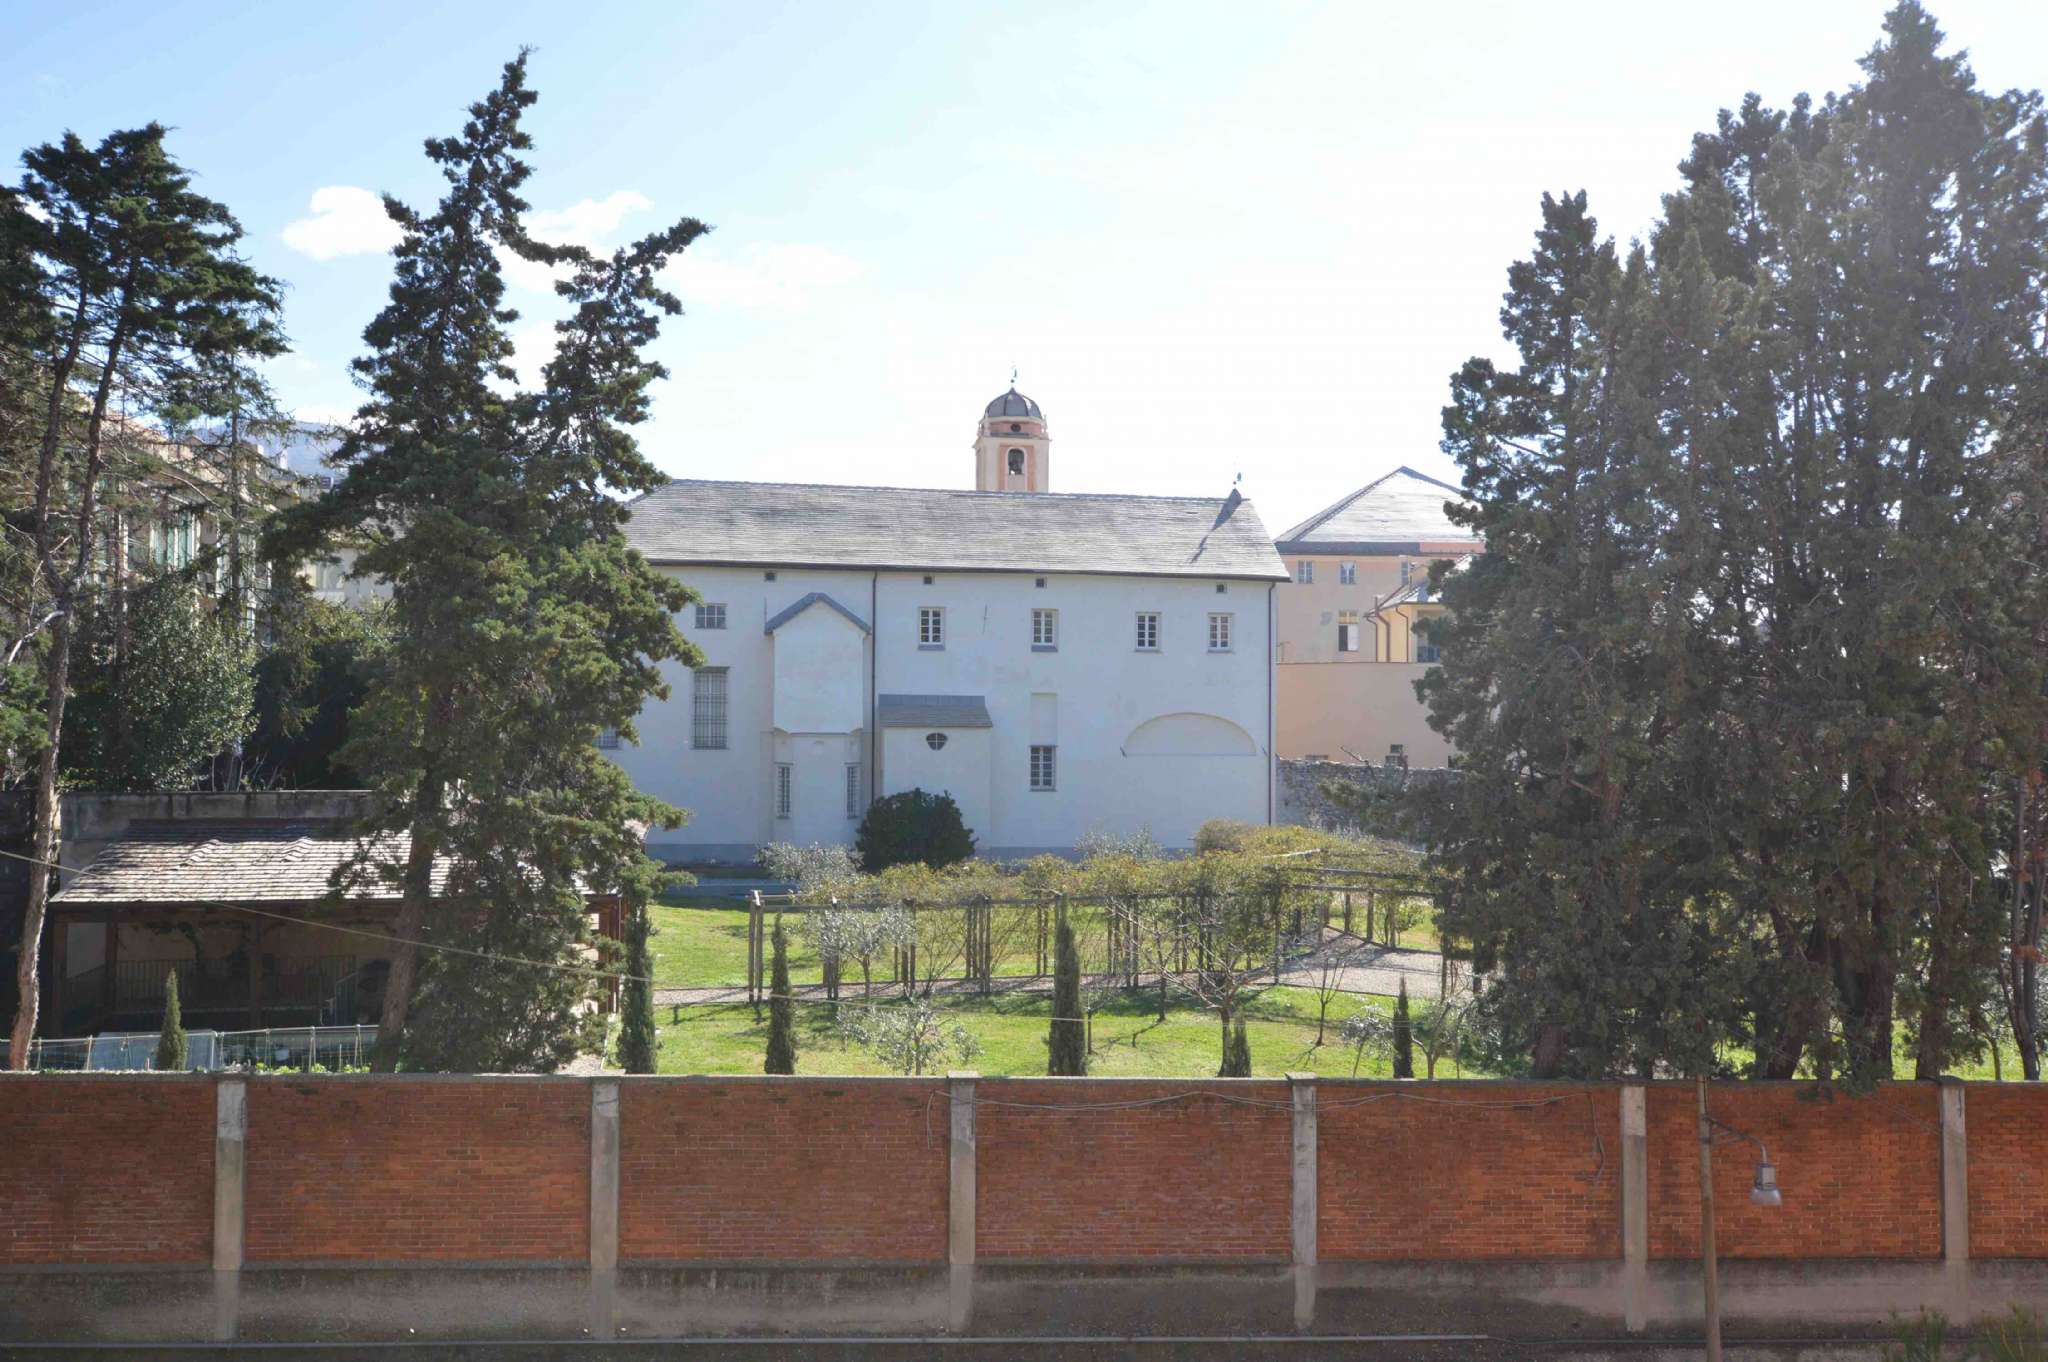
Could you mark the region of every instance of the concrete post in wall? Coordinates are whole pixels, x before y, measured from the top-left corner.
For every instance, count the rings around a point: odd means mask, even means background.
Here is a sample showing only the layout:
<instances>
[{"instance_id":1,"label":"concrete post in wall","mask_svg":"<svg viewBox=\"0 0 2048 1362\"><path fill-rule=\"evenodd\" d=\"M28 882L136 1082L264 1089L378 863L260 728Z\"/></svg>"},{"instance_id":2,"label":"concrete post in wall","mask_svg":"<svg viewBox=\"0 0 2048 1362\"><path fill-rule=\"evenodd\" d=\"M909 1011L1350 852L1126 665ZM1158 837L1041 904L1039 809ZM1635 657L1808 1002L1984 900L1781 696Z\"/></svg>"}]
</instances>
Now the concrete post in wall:
<instances>
[{"instance_id":1,"label":"concrete post in wall","mask_svg":"<svg viewBox=\"0 0 2048 1362\"><path fill-rule=\"evenodd\" d=\"M1294 1324L1299 1331L1312 1327L1315 1315L1318 1250L1318 1141L1316 1077L1313 1073L1287 1073L1291 1097L1291 1254L1295 1293Z\"/></svg>"},{"instance_id":2,"label":"concrete post in wall","mask_svg":"<svg viewBox=\"0 0 2048 1362\"><path fill-rule=\"evenodd\" d=\"M1966 1326L1971 1320L1967 1134L1966 1129L1966 1089L1958 1079L1944 1076L1938 1088L1940 1138L1945 1311L1950 1318Z\"/></svg>"},{"instance_id":3,"label":"concrete post in wall","mask_svg":"<svg viewBox=\"0 0 2048 1362\"><path fill-rule=\"evenodd\" d=\"M216 1116L213 1247L214 1293L214 1340L222 1342L233 1341L237 1333L240 1275L244 1257L247 1120L247 1082L239 1078L227 1078L215 1082Z\"/></svg>"},{"instance_id":4,"label":"concrete post in wall","mask_svg":"<svg viewBox=\"0 0 2048 1362\"><path fill-rule=\"evenodd\" d=\"M589 1240L590 1295L589 1300L589 1332L593 1338L610 1338L615 1331L616 1268L618 1256L620 1169L620 1083L614 1079L599 1079L591 1086Z\"/></svg>"},{"instance_id":5,"label":"concrete post in wall","mask_svg":"<svg viewBox=\"0 0 2048 1362\"><path fill-rule=\"evenodd\" d=\"M1645 1085L1629 1084L1620 1089L1621 1146L1622 1278L1623 1316L1626 1331L1639 1334L1647 1328L1648 1254L1647 1095Z\"/></svg>"},{"instance_id":6,"label":"concrete post in wall","mask_svg":"<svg viewBox=\"0 0 2048 1362\"><path fill-rule=\"evenodd\" d=\"M949 1143L948 1253L949 1280L949 1326L956 1334L965 1330L971 1321L973 1285L976 1257L976 1135L975 1104L976 1072L962 1071L948 1074L947 1083L950 1110Z\"/></svg>"}]
</instances>

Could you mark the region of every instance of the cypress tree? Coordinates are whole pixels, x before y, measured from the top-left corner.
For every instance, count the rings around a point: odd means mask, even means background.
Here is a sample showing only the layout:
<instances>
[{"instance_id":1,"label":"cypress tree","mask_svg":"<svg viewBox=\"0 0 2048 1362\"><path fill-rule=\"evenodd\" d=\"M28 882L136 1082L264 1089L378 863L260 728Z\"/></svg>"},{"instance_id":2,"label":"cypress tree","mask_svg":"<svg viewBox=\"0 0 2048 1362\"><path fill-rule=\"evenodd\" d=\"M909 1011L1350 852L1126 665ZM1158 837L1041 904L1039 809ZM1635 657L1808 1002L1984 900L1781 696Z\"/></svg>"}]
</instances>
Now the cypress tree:
<instances>
[{"instance_id":1,"label":"cypress tree","mask_svg":"<svg viewBox=\"0 0 2048 1362\"><path fill-rule=\"evenodd\" d=\"M653 1011L653 991L648 943L651 927L644 903L636 903L630 908L626 926L627 945L626 966L627 977L622 992L622 1029L619 1044L619 1064L628 1074L644 1074L656 1072L658 1039Z\"/></svg>"},{"instance_id":2,"label":"cypress tree","mask_svg":"<svg viewBox=\"0 0 2048 1362\"><path fill-rule=\"evenodd\" d=\"M770 1027L764 1071L770 1074L795 1074L796 1050L794 1032L794 1005L788 971L786 934L778 913L772 933L772 956L770 994Z\"/></svg>"},{"instance_id":3,"label":"cypress tree","mask_svg":"<svg viewBox=\"0 0 2048 1362\"><path fill-rule=\"evenodd\" d=\"M288 509L265 537L271 556L300 561L344 539L362 546L356 569L390 583L391 647L377 655L341 757L380 797L364 831L397 849L351 871L399 887L375 1069L550 1070L585 1048L588 981L562 969L530 970L410 945L426 937L493 954L573 964L588 943L584 886L649 896L657 873L637 828L676 825L683 813L642 795L594 743L606 727L627 736L647 699L667 695L663 663L698 664L673 615L695 596L626 546L627 497L665 482L630 433L649 413L649 389L666 371L641 353L680 302L659 284L663 269L706 227L687 219L607 255L534 241L522 224L529 138L520 121L533 101L522 53L456 136L429 140L425 150L447 181L445 197L429 212L387 198L386 210L402 232L388 304L363 333L370 351L352 366L367 395L331 461L341 475L327 496ZM554 325L555 350L534 388L517 390L504 255L553 268L567 316Z\"/></svg>"},{"instance_id":4,"label":"cypress tree","mask_svg":"<svg viewBox=\"0 0 2048 1362\"><path fill-rule=\"evenodd\" d=\"M1049 1049L1048 1074L1054 1076L1083 1076L1086 1072L1085 1023L1082 1018L1080 963L1072 927L1062 912L1056 931L1053 1004L1048 1041Z\"/></svg>"},{"instance_id":5,"label":"cypress tree","mask_svg":"<svg viewBox=\"0 0 2048 1362\"><path fill-rule=\"evenodd\" d=\"M167 974L163 1019L155 1055L155 1069L168 1071L184 1071L188 1066L188 1039L182 1023L176 971L172 970Z\"/></svg>"},{"instance_id":6,"label":"cypress tree","mask_svg":"<svg viewBox=\"0 0 2048 1362\"><path fill-rule=\"evenodd\" d=\"M1393 1077L1400 1079L1412 1079L1414 1075L1413 1038L1408 990L1404 978L1399 985L1392 1023L1393 1055Z\"/></svg>"}]
</instances>

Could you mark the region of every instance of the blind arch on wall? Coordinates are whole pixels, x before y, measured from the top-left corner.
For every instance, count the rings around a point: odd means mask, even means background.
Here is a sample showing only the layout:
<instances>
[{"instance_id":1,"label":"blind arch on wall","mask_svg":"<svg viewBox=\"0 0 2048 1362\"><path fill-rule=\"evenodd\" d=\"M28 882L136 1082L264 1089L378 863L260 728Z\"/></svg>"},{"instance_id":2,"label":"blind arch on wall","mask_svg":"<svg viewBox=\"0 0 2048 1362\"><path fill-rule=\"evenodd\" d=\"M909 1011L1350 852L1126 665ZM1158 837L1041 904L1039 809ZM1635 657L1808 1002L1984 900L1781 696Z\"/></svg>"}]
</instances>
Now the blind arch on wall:
<instances>
[{"instance_id":1,"label":"blind arch on wall","mask_svg":"<svg viewBox=\"0 0 2048 1362\"><path fill-rule=\"evenodd\" d=\"M1137 726L1122 743L1121 750L1126 757L1172 756L1227 756L1256 755L1260 750L1257 743L1243 727L1223 717L1199 712L1178 712L1154 717Z\"/></svg>"}]
</instances>

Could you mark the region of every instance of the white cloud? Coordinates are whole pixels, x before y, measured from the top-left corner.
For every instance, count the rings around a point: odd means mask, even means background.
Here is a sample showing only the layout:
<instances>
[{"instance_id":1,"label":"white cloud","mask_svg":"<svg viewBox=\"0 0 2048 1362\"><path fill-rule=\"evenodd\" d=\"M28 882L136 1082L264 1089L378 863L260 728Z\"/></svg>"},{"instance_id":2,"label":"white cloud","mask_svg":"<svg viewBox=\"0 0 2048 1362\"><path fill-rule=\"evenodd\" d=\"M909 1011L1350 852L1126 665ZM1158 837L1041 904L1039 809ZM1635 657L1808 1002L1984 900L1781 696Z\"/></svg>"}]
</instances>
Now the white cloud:
<instances>
[{"instance_id":1,"label":"white cloud","mask_svg":"<svg viewBox=\"0 0 2048 1362\"><path fill-rule=\"evenodd\" d=\"M857 282L869 273L868 265L821 246L799 243L767 243L748 245L733 255L722 255L701 240L669 266L670 283L687 305L784 312L802 310L817 293Z\"/></svg>"},{"instance_id":2,"label":"white cloud","mask_svg":"<svg viewBox=\"0 0 2048 1362\"><path fill-rule=\"evenodd\" d=\"M627 216L652 208L652 201L634 190L619 190L601 199L585 199L561 209L529 213L524 221L529 236L551 245L578 245L594 250L601 249ZM551 292L554 281L567 273L499 251L501 267L509 285L536 292Z\"/></svg>"},{"instance_id":3,"label":"white cloud","mask_svg":"<svg viewBox=\"0 0 2048 1362\"><path fill-rule=\"evenodd\" d=\"M378 254L390 250L403 237L399 226L389 218L378 195L359 186L337 185L318 188L310 199L311 215L291 222L281 232L287 246L315 260L324 261L344 256Z\"/></svg>"}]
</instances>

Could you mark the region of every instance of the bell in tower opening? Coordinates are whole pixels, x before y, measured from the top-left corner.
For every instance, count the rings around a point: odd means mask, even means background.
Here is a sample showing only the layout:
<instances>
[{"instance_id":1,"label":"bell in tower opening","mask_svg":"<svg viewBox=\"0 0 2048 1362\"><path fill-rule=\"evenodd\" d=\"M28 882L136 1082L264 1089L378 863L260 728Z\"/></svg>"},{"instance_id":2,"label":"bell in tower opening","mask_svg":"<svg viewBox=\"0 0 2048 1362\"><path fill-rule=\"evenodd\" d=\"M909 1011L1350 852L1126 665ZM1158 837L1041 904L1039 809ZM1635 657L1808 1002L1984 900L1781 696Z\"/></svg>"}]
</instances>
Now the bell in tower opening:
<instances>
[{"instance_id":1,"label":"bell in tower opening","mask_svg":"<svg viewBox=\"0 0 2048 1362\"><path fill-rule=\"evenodd\" d=\"M1049 488L1049 433L1039 404L1015 390L1014 377L1010 390L989 402L979 423L976 444L976 490L985 491L1044 492Z\"/></svg>"}]
</instances>

